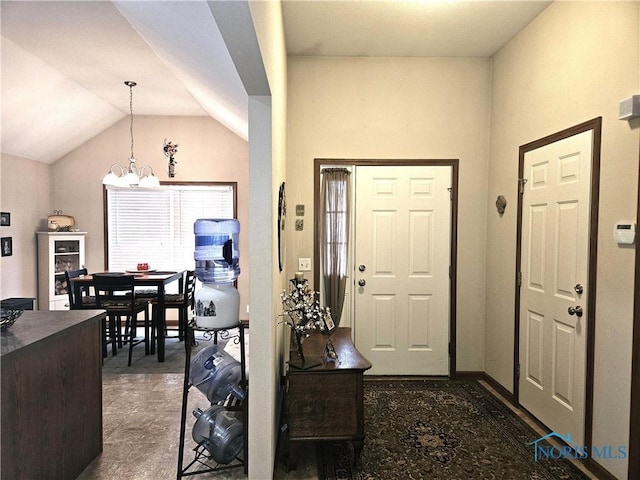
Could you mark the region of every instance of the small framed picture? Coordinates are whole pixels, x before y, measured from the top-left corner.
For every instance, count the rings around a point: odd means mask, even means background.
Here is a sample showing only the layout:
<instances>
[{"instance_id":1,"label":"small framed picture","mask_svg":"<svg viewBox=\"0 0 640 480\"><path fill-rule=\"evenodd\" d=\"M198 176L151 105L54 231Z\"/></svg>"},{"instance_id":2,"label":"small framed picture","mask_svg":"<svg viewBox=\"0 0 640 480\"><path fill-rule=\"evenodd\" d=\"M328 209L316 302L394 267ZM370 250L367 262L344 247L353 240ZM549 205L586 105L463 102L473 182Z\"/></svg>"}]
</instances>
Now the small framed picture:
<instances>
[{"instance_id":1,"label":"small framed picture","mask_svg":"<svg viewBox=\"0 0 640 480\"><path fill-rule=\"evenodd\" d=\"M12 237L2 237L0 240L1 256L3 257L8 256L12 256Z\"/></svg>"},{"instance_id":2,"label":"small framed picture","mask_svg":"<svg viewBox=\"0 0 640 480\"><path fill-rule=\"evenodd\" d=\"M10 213L8 212L0 212L0 226L10 226Z\"/></svg>"}]
</instances>

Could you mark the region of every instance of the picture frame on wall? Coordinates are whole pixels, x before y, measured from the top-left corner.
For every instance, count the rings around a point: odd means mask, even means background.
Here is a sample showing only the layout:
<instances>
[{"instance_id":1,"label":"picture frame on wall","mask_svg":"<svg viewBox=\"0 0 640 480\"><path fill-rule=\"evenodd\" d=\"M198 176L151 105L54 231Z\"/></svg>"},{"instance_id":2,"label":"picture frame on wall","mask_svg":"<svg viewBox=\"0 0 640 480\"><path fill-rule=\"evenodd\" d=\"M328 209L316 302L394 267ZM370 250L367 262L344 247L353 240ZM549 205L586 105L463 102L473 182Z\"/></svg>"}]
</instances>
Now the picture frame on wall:
<instances>
[{"instance_id":1,"label":"picture frame on wall","mask_svg":"<svg viewBox=\"0 0 640 480\"><path fill-rule=\"evenodd\" d=\"M8 212L0 212L0 226L10 226L10 213Z\"/></svg>"},{"instance_id":2,"label":"picture frame on wall","mask_svg":"<svg viewBox=\"0 0 640 480\"><path fill-rule=\"evenodd\" d=\"M8 256L12 256L13 251L12 244L12 237L4 237L0 238L0 244L1 256L4 257Z\"/></svg>"},{"instance_id":3,"label":"picture frame on wall","mask_svg":"<svg viewBox=\"0 0 640 480\"><path fill-rule=\"evenodd\" d=\"M278 202L277 236L277 240L279 271L282 272L283 268L285 253L285 229L286 209L286 205L285 184L283 181L279 187Z\"/></svg>"}]
</instances>

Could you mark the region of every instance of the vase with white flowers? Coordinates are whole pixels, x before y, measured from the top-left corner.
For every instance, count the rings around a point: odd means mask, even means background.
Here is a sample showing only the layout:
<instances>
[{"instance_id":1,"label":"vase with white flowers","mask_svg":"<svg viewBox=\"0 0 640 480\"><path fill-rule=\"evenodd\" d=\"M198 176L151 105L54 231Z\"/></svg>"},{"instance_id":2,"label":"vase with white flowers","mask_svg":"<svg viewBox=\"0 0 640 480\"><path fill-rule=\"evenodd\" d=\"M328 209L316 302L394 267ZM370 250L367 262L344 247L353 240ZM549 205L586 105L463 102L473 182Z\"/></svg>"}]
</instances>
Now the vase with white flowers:
<instances>
[{"instance_id":1,"label":"vase with white flowers","mask_svg":"<svg viewBox=\"0 0 640 480\"><path fill-rule=\"evenodd\" d=\"M281 298L283 309L283 322L291 328L296 348L299 358L299 362L291 362L289 363L300 368L309 368L320 363L315 361L310 362L305 358L303 350L303 340L316 330L329 334L334 325L329 307L320 305L319 294L311 289L306 279L297 278L291 280L289 291L281 292Z\"/></svg>"}]
</instances>

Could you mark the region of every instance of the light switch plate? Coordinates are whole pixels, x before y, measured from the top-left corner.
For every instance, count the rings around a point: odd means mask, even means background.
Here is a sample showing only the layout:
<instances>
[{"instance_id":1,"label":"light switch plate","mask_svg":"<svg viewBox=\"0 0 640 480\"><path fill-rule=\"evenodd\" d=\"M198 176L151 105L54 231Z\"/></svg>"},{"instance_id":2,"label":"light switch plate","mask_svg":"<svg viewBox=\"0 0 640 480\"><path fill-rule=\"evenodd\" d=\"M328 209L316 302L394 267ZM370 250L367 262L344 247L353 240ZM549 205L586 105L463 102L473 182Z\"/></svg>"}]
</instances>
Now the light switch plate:
<instances>
[{"instance_id":1,"label":"light switch plate","mask_svg":"<svg viewBox=\"0 0 640 480\"><path fill-rule=\"evenodd\" d=\"M301 271L311 271L311 259L309 258L299 258L298 261L298 270Z\"/></svg>"}]
</instances>

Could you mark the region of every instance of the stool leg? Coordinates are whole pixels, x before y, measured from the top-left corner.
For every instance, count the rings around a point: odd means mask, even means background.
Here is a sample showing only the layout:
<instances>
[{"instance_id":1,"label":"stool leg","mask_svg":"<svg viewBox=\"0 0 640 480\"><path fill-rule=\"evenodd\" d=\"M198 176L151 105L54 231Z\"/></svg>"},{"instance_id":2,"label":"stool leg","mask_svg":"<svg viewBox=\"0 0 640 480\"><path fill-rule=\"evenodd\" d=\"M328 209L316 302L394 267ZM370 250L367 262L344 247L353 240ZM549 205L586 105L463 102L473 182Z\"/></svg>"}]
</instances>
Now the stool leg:
<instances>
[{"instance_id":1,"label":"stool leg","mask_svg":"<svg viewBox=\"0 0 640 480\"><path fill-rule=\"evenodd\" d=\"M178 335L179 341L183 341L184 339L184 329L186 313L183 308L179 308L178 323Z\"/></svg>"},{"instance_id":2,"label":"stool leg","mask_svg":"<svg viewBox=\"0 0 640 480\"><path fill-rule=\"evenodd\" d=\"M108 319L105 317L101 323L102 337L101 339L102 341L102 354L103 358L107 358L107 327Z\"/></svg>"},{"instance_id":3,"label":"stool leg","mask_svg":"<svg viewBox=\"0 0 640 480\"><path fill-rule=\"evenodd\" d=\"M145 355L149 355L150 350L149 333L149 329L150 327L149 322L149 318L148 307L144 312L144 333L145 337L144 341L145 345Z\"/></svg>"},{"instance_id":4,"label":"stool leg","mask_svg":"<svg viewBox=\"0 0 640 480\"><path fill-rule=\"evenodd\" d=\"M109 315L109 329L111 337L112 349L112 355L117 355L118 341L117 343L118 336L116 332L116 324L115 315Z\"/></svg>"},{"instance_id":5,"label":"stool leg","mask_svg":"<svg viewBox=\"0 0 640 480\"><path fill-rule=\"evenodd\" d=\"M137 328L137 315L134 315L127 316L130 317L130 330L129 345L128 366L131 366L132 358L132 354L133 346Z\"/></svg>"},{"instance_id":6,"label":"stool leg","mask_svg":"<svg viewBox=\"0 0 640 480\"><path fill-rule=\"evenodd\" d=\"M151 330L151 337L150 354L155 354L156 332L157 306L158 305L154 304L152 306Z\"/></svg>"}]
</instances>

